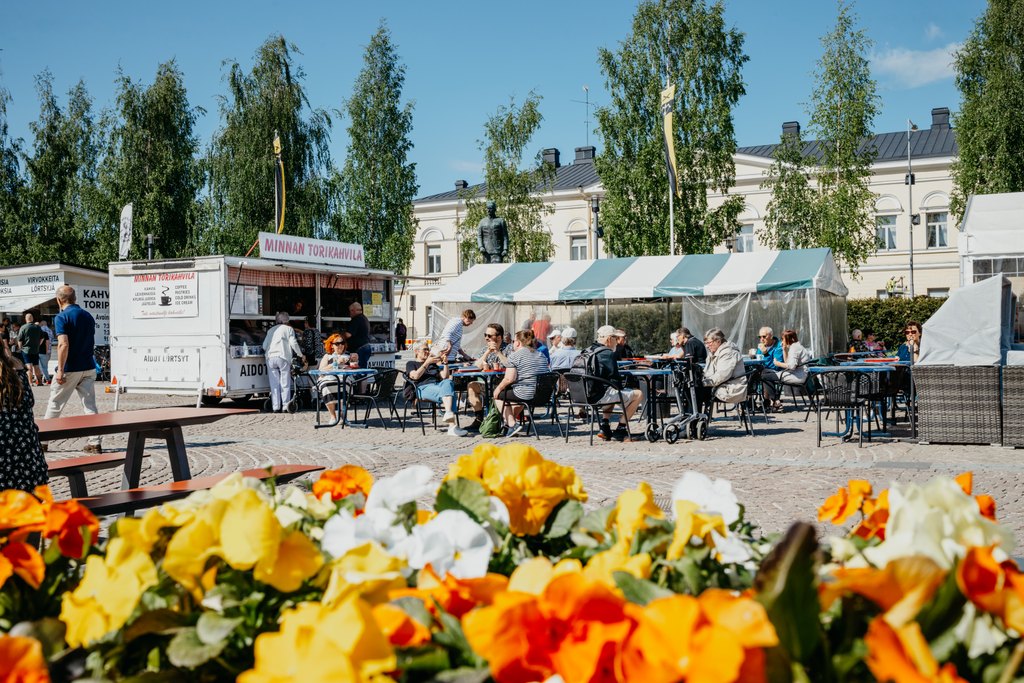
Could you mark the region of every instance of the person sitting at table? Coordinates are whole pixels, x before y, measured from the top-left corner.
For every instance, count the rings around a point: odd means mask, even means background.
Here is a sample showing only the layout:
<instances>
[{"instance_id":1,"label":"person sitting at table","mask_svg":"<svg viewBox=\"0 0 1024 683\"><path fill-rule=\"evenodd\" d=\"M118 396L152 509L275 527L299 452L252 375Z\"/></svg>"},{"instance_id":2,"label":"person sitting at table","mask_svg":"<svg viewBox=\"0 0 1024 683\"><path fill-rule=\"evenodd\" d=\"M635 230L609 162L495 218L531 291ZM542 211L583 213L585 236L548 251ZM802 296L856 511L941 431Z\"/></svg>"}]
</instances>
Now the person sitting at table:
<instances>
[{"instance_id":1,"label":"person sitting at table","mask_svg":"<svg viewBox=\"0 0 1024 683\"><path fill-rule=\"evenodd\" d=\"M548 371L548 361L535 346L536 341L532 330L521 330L516 333L513 353L508 357L505 375L494 390L493 395L497 409L504 419L507 429L505 436L512 437L522 431L523 427L518 418L524 406L516 404L509 404L509 400L526 401L534 399L537 383L537 376Z\"/></svg>"},{"instance_id":2,"label":"person sitting at table","mask_svg":"<svg viewBox=\"0 0 1024 683\"><path fill-rule=\"evenodd\" d=\"M332 334L323 345L327 351L321 358L318 365L318 371L327 372L348 367L350 360L350 355L347 351L346 339L339 334ZM336 411L339 400L339 383L331 377L318 377L317 382L318 389L332 421L336 420Z\"/></svg>"},{"instance_id":3,"label":"person sitting at table","mask_svg":"<svg viewBox=\"0 0 1024 683\"><path fill-rule=\"evenodd\" d=\"M566 370L570 369L577 356L582 352L576 346L576 339L577 333L575 329L571 327L567 327L562 330L560 347L551 352L551 357L550 364L551 370Z\"/></svg>"},{"instance_id":4,"label":"person sitting at table","mask_svg":"<svg viewBox=\"0 0 1024 683\"><path fill-rule=\"evenodd\" d=\"M557 328L550 331L547 337L547 346L549 350L549 355L560 347L562 340L562 330Z\"/></svg>"},{"instance_id":5,"label":"person sitting at table","mask_svg":"<svg viewBox=\"0 0 1024 683\"><path fill-rule=\"evenodd\" d=\"M762 386L765 401L771 406L780 405L779 399L780 391L777 363L784 363L783 351L781 342L774 336L772 328L765 326L760 329L756 358L761 361L765 369L762 374Z\"/></svg>"},{"instance_id":6,"label":"person sitting at table","mask_svg":"<svg viewBox=\"0 0 1024 683\"><path fill-rule=\"evenodd\" d=\"M617 361L636 358L635 352L629 344L628 344L626 331L622 329L616 329L614 334L618 335L618 344L614 347L615 359Z\"/></svg>"},{"instance_id":7,"label":"person sitting at table","mask_svg":"<svg viewBox=\"0 0 1024 683\"><path fill-rule=\"evenodd\" d=\"M897 353L899 360L903 362L916 363L919 359L922 330L920 323L913 321L908 321L904 327L904 333L906 337L906 341L898 348Z\"/></svg>"},{"instance_id":8,"label":"person sitting at table","mask_svg":"<svg viewBox=\"0 0 1024 683\"><path fill-rule=\"evenodd\" d=\"M484 353L472 364L478 369L483 371L494 370L505 370L508 364L508 356L514 350L504 346L503 342L505 334L503 326L497 323L490 323L485 329L484 336L486 347ZM474 421L467 427L467 431L478 431L484 417L483 398L485 382L474 380L467 385L467 393L470 406L474 413Z\"/></svg>"},{"instance_id":9,"label":"person sitting at table","mask_svg":"<svg viewBox=\"0 0 1024 683\"><path fill-rule=\"evenodd\" d=\"M639 389L632 389L624 386L624 378L619 371L618 362L615 356L615 350L619 343L618 331L610 325L605 325L598 328L595 343L588 349L592 354L593 375L610 382L612 386L605 388L605 394L595 403L602 404L602 416L599 424L600 430L598 437L605 441L625 441L629 433L626 425L638 408L642 395ZM610 428L610 417L615 407L619 405L620 399L625 407L625 412L614 431Z\"/></svg>"},{"instance_id":10,"label":"person sitting at table","mask_svg":"<svg viewBox=\"0 0 1024 683\"><path fill-rule=\"evenodd\" d=\"M684 346L685 340L682 334L682 327L678 330L671 332L670 337L670 349L663 355L668 358L681 358L684 354Z\"/></svg>"},{"instance_id":11,"label":"person sitting at table","mask_svg":"<svg viewBox=\"0 0 1024 683\"><path fill-rule=\"evenodd\" d=\"M432 356L426 344L418 341L413 348L415 359L407 363L406 374L413 384L402 391L407 400L415 399L440 404L444 409L442 420L449 425L448 436L466 436L469 432L456 426L456 416L453 410L455 391L450 375L447 356Z\"/></svg>"},{"instance_id":12,"label":"person sitting at table","mask_svg":"<svg viewBox=\"0 0 1024 683\"><path fill-rule=\"evenodd\" d=\"M727 341L724 332L719 328L710 328L705 335L704 344L708 352L703 381L704 385L711 388L715 399L728 404L741 403L746 397L746 382L744 365L742 355L739 349L734 343Z\"/></svg>"},{"instance_id":13,"label":"person sitting at table","mask_svg":"<svg viewBox=\"0 0 1024 683\"><path fill-rule=\"evenodd\" d=\"M791 329L783 331L782 342L784 362L775 361L775 368L779 382L786 385L803 386L807 379L807 365L811 362L812 358L810 351L799 342L797 332ZM782 410L781 400L775 400L772 406L774 410Z\"/></svg>"},{"instance_id":14,"label":"person sitting at table","mask_svg":"<svg viewBox=\"0 0 1024 683\"><path fill-rule=\"evenodd\" d=\"M869 350L864 342L862 329L853 329L851 332L851 342L848 350L852 353L861 353Z\"/></svg>"},{"instance_id":15,"label":"person sitting at table","mask_svg":"<svg viewBox=\"0 0 1024 683\"><path fill-rule=\"evenodd\" d=\"M684 348L683 358L690 359L692 363L701 364L706 363L708 352L703 342L692 334L687 327L680 328L680 333L683 338L683 350Z\"/></svg>"},{"instance_id":16,"label":"person sitting at table","mask_svg":"<svg viewBox=\"0 0 1024 683\"><path fill-rule=\"evenodd\" d=\"M885 343L877 339L875 332L866 329L864 332L865 339L864 344L867 350L873 352L885 352Z\"/></svg>"}]
</instances>

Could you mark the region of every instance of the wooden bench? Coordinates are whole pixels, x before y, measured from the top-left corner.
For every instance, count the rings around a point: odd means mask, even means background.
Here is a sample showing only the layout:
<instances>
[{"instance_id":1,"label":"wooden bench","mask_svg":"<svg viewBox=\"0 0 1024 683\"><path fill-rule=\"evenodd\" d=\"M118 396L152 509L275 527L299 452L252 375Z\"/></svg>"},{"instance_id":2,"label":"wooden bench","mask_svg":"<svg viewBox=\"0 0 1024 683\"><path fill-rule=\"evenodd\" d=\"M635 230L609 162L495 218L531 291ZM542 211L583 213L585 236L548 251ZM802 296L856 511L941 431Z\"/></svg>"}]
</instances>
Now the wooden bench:
<instances>
[{"instance_id":1,"label":"wooden bench","mask_svg":"<svg viewBox=\"0 0 1024 683\"><path fill-rule=\"evenodd\" d=\"M225 473L165 484L123 490L76 499L80 503L99 516L133 512L139 510L160 505L167 502L186 497L194 492L211 488L234 473ZM275 478L278 483L285 483L309 473L323 470L324 466L304 465L276 465L268 469L264 468L246 470L241 472L242 476L262 479Z\"/></svg>"},{"instance_id":2,"label":"wooden bench","mask_svg":"<svg viewBox=\"0 0 1024 683\"><path fill-rule=\"evenodd\" d=\"M146 438L166 441L173 479L177 482L191 478L181 427L212 423L230 416L258 413L256 409L216 408L153 408L140 410L53 418L36 420L40 442L62 439L68 439L128 433L128 443L124 458L123 489L133 489L139 486Z\"/></svg>"},{"instance_id":3,"label":"wooden bench","mask_svg":"<svg viewBox=\"0 0 1024 683\"><path fill-rule=\"evenodd\" d=\"M119 451L94 455L64 458L48 461L48 472L50 477L59 476L68 476L71 496L77 498L89 496L84 473L116 468L124 466L126 456L124 452Z\"/></svg>"}]
</instances>

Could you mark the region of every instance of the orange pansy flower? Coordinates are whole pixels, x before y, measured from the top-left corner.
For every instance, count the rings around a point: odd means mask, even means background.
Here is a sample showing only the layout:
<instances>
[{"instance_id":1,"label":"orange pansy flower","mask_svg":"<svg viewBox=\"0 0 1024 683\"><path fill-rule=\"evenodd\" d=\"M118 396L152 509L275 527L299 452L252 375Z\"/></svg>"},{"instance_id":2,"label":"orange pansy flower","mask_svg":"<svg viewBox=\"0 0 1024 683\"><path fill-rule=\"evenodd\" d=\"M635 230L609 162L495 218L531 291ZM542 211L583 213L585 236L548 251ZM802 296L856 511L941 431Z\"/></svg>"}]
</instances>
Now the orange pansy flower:
<instances>
[{"instance_id":1,"label":"orange pansy flower","mask_svg":"<svg viewBox=\"0 0 1024 683\"><path fill-rule=\"evenodd\" d=\"M874 602L886 612L886 620L896 625L901 625L913 619L924 604L928 602L945 579L946 572L932 560L924 556L912 556L894 559L882 569L870 568L838 569L832 572L832 581L821 584L819 591L822 608L826 609L840 596L847 593L856 593Z\"/></svg>"},{"instance_id":2,"label":"orange pansy flower","mask_svg":"<svg viewBox=\"0 0 1024 683\"><path fill-rule=\"evenodd\" d=\"M449 572L443 580L439 578L431 566L428 565L418 573L417 587L390 591L387 596L392 600L402 597L415 597L421 599L429 610L434 611L434 600L443 609L456 617L460 617L476 607L491 604L497 595L507 590L508 578L501 575L490 573L483 577L471 579L459 579Z\"/></svg>"},{"instance_id":3,"label":"orange pansy flower","mask_svg":"<svg viewBox=\"0 0 1024 683\"><path fill-rule=\"evenodd\" d=\"M971 547L957 567L956 579L961 592L980 609L999 616L1006 626L1019 632L1024 631L1024 577L1013 561L997 562L992 555L993 547Z\"/></svg>"},{"instance_id":4,"label":"orange pansy flower","mask_svg":"<svg viewBox=\"0 0 1024 683\"><path fill-rule=\"evenodd\" d=\"M888 489L884 489L875 499L866 499L862 505L863 519L853 530L853 535L869 540L874 537L884 541L889 512Z\"/></svg>"},{"instance_id":5,"label":"orange pansy flower","mask_svg":"<svg viewBox=\"0 0 1024 683\"><path fill-rule=\"evenodd\" d=\"M4 635L0 635L0 681L15 683L49 683L50 678L47 666L43 655L41 643L33 638Z\"/></svg>"},{"instance_id":6,"label":"orange pansy flower","mask_svg":"<svg viewBox=\"0 0 1024 683\"><path fill-rule=\"evenodd\" d=\"M18 575L34 589L38 589L45 575L45 562L37 550L27 543L17 541L5 545L0 551L0 587L2 587L8 578L13 574Z\"/></svg>"},{"instance_id":7,"label":"orange pansy flower","mask_svg":"<svg viewBox=\"0 0 1024 683\"><path fill-rule=\"evenodd\" d=\"M849 480L847 488L840 487L837 492L828 498L818 510L818 521L824 521L828 520L837 525L845 523L847 519L860 510L865 499L870 497L872 489L870 483L864 480Z\"/></svg>"},{"instance_id":8,"label":"orange pansy flower","mask_svg":"<svg viewBox=\"0 0 1024 683\"><path fill-rule=\"evenodd\" d=\"M870 624L864 639L868 652L865 662L877 680L898 683L966 683L957 673L955 666L949 662L940 668L933 656L917 622L911 622L899 628L894 628L882 617L876 617Z\"/></svg>"},{"instance_id":9,"label":"orange pansy flower","mask_svg":"<svg viewBox=\"0 0 1024 683\"><path fill-rule=\"evenodd\" d=\"M383 603L372 607L372 613L378 625L391 644L397 647L414 647L431 641L430 629L412 617L404 610L395 604Z\"/></svg>"},{"instance_id":10,"label":"orange pansy flower","mask_svg":"<svg viewBox=\"0 0 1024 683\"><path fill-rule=\"evenodd\" d=\"M15 489L0 491L0 530L5 529L23 530L29 532L42 530L46 517L46 510L42 503L30 493Z\"/></svg>"},{"instance_id":11,"label":"orange pansy flower","mask_svg":"<svg viewBox=\"0 0 1024 683\"><path fill-rule=\"evenodd\" d=\"M68 500L50 505L43 533L46 538L57 537L57 544L62 554L67 557L82 558L88 548L87 544L92 544L98 536L99 530L98 520L90 510L74 500Z\"/></svg>"},{"instance_id":12,"label":"orange pansy flower","mask_svg":"<svg viewBox=\"0 0 1024 683\"><path fill-rule=\"evenodd\" d=\"M994 499L990 496L985 494L981 494L975 497L980 513L986 518L992 521L996 521L996 505ZM973 473L969 471L961 474L954 478L956 482L967 495L972 495L973 487Z\"/></svg>"},{"instance_id":13,"label":"orange pansy flower","mask_svg":"<svg viewBox=\"0 0 1024 683\"><path fill-rule=\"evenodd\" d=\"M313 485L312 490L315 496L319 498L325 493L329 493L332 500L336 501L356 493L361 493L368 496L374 480L371 474L363 468L355 465L346 465L340 468L323 472Z\"/></svg>"}]
</instances>

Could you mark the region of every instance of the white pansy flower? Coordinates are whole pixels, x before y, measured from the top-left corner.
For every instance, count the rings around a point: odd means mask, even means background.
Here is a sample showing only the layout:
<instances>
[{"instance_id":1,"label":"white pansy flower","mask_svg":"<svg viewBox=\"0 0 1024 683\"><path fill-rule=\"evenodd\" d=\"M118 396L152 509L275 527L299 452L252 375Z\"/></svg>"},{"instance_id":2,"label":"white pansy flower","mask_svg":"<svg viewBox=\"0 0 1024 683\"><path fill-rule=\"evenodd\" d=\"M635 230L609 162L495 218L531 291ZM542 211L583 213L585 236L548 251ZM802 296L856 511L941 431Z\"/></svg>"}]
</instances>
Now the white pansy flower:
<instances>
[{"instance_id":1,"label":"white pansy flower","mask_svg":"<svg viewBox=\"0 0 1024 683\"><path fill-rule=\"evenodd\" d=\"M425 524L415 527L410 536L395 549L397 554L404 555L410 567L421 569L429 564L441 579L449 573L458 578L466 579L483 577L486 573L494 546L492 539L486 530L462 510L443 510Z\"/></svg>"},{"instance_id":2,"label":"white pansy flower","mask_svg":"<svg viewBox=\"0 0 1024 683\"><path fill-rule=\"evenodd\" d=\"M302 512L292 507L285 505L279 505L274 510L275 516L282 527L286 528L301 521L304 516Z\"/></svg>"},{"instance_id":3,"label":"white pansy flower","mask_svg":"<svg viewBox=\"0 0 1024 683\"><path fill-rule=\"evenodd\" d=\"M321 545L324 551L333 557L341 557L352 549L371 541L377 542L389 552L407 537L408 533L400 524L396 524L395 514L390 510L379 508L355 517L348 510L342 509L324 524Z\"/></svg>"},{"instance_id":4,"label":"white pansy flower","mask_svg":"<svg viewBox=\"0 0 1024 683\"><path fill-rule=\"evenodd\" d=\"M754 569L754 563L751 561L753 556L746 544L734 534L723 536L713 529L711 535L715 548L719 556L719 562L726 564L740 564L747 565L749 569Z\"/></svg>"},{"instance_id":5,"label":"white pansy flower","mask_svg":"<svg viewBox=\"0 0 1024 683\"><path fill-rule=\"evenodd\" d=\"M375 482L367 499L365 508L367 511L382 508L396 512L401 506L433 493L436 487L433 482L433 473L429 467L422 465L417 465L403 469L393 476L384 478Z\"/></svg>"},{"instance_id":6,"label":"white pansy flower","mask_svg":"<svg viewBox=\"0 0 1024 683\"><path fill-rule=\"evenodd\" d=\"M730 482L724 479L713 479L703 474L693 471L688 471L673 485L672 500L686 500L698 504L700 512L720 514L727 526L731 525L739 519L740 508Z\"/></svg>"},{"instance_id":7,"label":"white pansy flower","mask_svg":"<svg viewBox=\"0 0 1024 683\"><path fill-rule=\"evenodd\" d=\"M968 647L968 656L973 659L986 654L992 654L1008 640L1008 636L996 623L991 614L978 611L974 604L968 601L963 608L963 616L954 628L954 633L958 642L965 643Z\"/></svg>"},{"instance_id":8,"label":"white pansy flower","mask_svg":"<svg viewBox=\"0 0 1024 683\"><path fill-rule=\"evenodd\" d=\"M488 516L493 520L502 524L507 528L510 524L510 513L505 503L499 498L493 495L489 497L489 505Z\"/></svg>"}]
</instances>

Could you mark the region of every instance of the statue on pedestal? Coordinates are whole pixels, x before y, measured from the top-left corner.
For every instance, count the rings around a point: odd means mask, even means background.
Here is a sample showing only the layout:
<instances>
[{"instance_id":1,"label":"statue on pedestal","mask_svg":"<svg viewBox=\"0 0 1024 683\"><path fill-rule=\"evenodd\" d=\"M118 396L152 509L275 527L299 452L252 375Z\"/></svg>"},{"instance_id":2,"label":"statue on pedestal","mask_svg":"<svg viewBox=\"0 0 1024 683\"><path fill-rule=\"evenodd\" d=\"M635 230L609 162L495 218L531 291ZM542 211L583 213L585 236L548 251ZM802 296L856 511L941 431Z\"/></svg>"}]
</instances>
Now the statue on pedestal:
<instances>
[{"instance_id":1,"label":"statue on pedestal","mask_svg":"<svg viewBox=\"0 0 1024 683\"><path fill-rule=\"evenodd\" d=\"M478 246L483 263L504 263L508 255L508 227L504 218L496 216L496 204L492 199L486 202L487 217L481 219L478 225Z\"/></svg>"}]
</instances>

